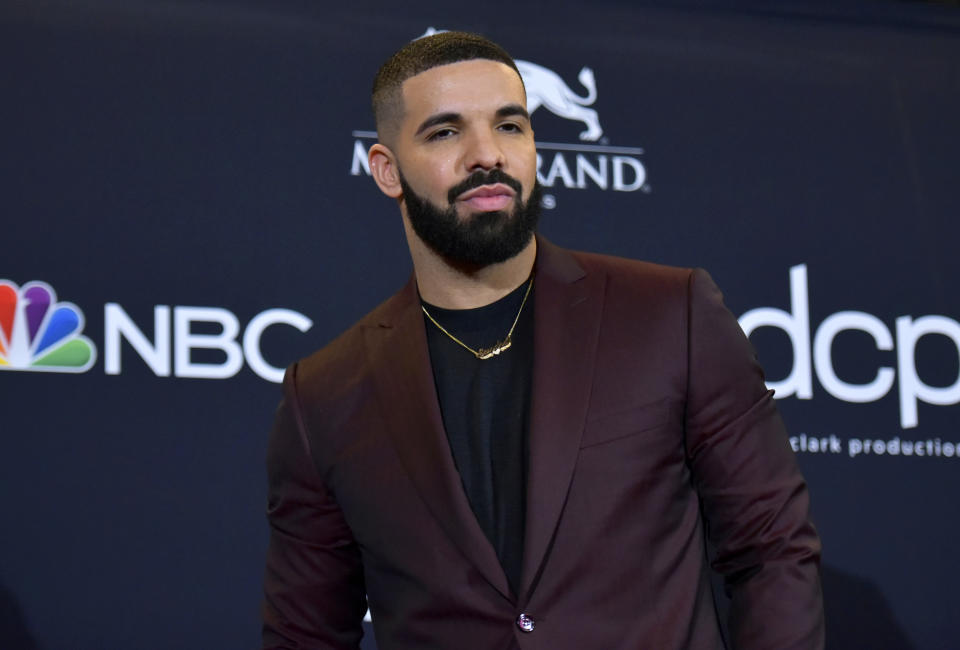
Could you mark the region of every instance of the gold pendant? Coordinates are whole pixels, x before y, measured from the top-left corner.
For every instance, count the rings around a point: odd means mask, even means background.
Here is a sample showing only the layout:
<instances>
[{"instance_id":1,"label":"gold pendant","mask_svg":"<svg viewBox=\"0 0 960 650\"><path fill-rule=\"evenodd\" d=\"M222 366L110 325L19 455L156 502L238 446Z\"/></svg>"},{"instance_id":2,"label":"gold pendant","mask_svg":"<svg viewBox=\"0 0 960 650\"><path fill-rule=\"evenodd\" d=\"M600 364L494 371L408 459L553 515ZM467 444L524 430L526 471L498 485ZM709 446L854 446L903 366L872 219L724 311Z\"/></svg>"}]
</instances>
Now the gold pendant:
<instances>
[{"instance_id":1,"label":"gold pendant","mask_svg":"<svg viewBox=\"0 0 960 650\"><path fill-rule=\"evenodd\" d=\"M497 355L511 347L511 340L507 340L502 342L499 342L495 345L489 348L481 348L477 350L476 355L478 359L484 360L489 359L496 355Z\"/></svg>"}]
</instances>

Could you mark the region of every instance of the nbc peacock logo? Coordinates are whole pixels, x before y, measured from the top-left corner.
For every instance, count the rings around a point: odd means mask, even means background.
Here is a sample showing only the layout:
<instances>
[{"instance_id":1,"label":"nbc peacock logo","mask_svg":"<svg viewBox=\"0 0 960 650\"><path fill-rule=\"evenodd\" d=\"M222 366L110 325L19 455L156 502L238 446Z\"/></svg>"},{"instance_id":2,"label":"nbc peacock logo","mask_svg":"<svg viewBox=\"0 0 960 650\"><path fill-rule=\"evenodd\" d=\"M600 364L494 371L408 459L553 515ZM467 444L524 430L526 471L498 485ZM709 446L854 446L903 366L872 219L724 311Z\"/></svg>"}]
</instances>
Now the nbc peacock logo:
<instances>
[{"instance_id":1,"label":"nbc peacock logo","mask_svg":"<svg viewBox=\"0 0 960 650\"><path fill-rule=\"evenodd\" d=\"M32 281L20 287L8 280L0 280L0 370L40 371L78 373L87 371L96 362L96 349L91 340L81 334L85 324L83 313L76 305L68 302L58 302L54 289L44 282Z\"/></svg>"}]
</instances>

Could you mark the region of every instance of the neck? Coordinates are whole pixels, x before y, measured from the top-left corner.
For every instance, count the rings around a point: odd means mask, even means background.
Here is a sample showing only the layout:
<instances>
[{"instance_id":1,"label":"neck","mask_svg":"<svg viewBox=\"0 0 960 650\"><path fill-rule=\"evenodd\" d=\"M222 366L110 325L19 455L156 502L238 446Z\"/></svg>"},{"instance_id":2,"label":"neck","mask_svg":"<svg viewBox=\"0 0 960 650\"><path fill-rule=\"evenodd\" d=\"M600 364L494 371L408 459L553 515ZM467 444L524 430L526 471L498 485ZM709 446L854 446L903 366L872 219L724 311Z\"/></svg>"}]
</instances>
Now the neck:
<instances>
[{"instance_id":1,"label":"neck","mask_svg":"<svg viewBox=\"0 0 960 650\"><path fill-rule=\"evenodd\" d=\"M447 309L468 309L485 306L498 300L511 292L528 279L533 268L536 252L536 240L532 236L528 245L516 256L503 262L475 269L470 269L454 266L423 243L413 231L408 221L403 219L420 295L428 303Z\"/></svg>"}]
</instances>

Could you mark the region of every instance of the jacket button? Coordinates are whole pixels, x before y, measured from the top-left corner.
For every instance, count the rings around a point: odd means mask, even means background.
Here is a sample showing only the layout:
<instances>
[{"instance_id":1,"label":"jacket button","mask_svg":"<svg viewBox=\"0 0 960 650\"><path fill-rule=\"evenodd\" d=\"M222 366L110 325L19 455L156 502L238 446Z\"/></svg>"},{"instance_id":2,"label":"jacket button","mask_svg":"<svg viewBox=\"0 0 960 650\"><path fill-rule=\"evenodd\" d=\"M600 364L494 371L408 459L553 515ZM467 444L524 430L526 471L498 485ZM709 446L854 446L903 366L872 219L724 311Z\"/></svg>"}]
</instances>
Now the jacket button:
<instances>
[{"instance_id":1,"label":"jacket button","mask_svg":"<svg viewBox=\"0 0 960 650\"><path fill-rule=\"evenodd\" d=\"M528 633L533 631L535 627L535 623L534 619L529 616L525 613L521 613L517 619L516 623L519 628L523 631Z\"/></svg>"}]
</instances>

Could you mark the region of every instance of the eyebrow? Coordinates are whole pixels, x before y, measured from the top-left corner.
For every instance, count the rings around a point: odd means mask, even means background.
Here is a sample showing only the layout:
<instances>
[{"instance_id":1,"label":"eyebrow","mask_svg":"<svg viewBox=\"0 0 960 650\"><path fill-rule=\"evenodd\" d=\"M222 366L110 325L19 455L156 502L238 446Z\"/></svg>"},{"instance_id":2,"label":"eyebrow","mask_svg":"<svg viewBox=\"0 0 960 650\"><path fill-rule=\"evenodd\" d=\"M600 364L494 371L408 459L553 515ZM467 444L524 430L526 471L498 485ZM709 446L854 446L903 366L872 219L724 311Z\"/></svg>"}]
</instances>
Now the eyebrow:
<instances>
[{"instance_id":1,"label":"eyebrow","mask_svg":"<svg viewBox=\"0 0 960 650\"><path fill-rule=\"evenodd\" d=\"M444 112L429 117L422 122L415 133L415 135L419 135L424 131L436 125L444 123L456 123L462 121L462 115L454 112Z\"/></svg>"},{"instance_id":2,"label":"eyebrow","mask_svg":"<svg viewBox=\"0 0 960 650\"><path fill-rule=\"evenodd\" d=\"M429 117L420 124L415 133L416 137L427 129L440 124L462 122L462 114L454 112L443 112ZM496 112L496 118L502 118L512 116L520 116L529 121L529 112L519 104L509 104L499 108Z\"/></svg>"},{"instance_id":3,"label":"eyebrow","mask_svg":"<svg viewBox=\"0 0 960 650\"><path fill-rule=\"evenodd\" d=\"M520 116L529 121L529 112L519 104L509 104L499 109L496 114L498 118L513 116Z\"/></svg>"}]
</instances>

